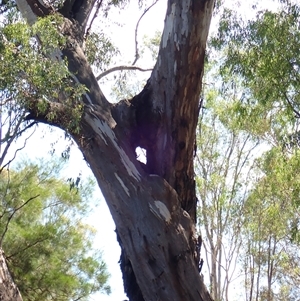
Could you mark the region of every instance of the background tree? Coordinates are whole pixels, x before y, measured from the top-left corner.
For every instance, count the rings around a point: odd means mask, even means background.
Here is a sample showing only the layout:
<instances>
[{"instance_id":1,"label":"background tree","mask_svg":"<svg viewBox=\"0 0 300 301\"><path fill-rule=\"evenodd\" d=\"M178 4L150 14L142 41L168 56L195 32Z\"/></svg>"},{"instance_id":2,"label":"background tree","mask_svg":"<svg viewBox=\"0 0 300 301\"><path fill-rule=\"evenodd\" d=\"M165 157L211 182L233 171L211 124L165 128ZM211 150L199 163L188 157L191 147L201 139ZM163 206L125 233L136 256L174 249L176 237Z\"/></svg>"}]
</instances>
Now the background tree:
<instances>
[{"instance_id":1,"label":"background tree","mask_svg":"<svg viewBox=\"0 0 300 301\"><path fill-rule=\"evenodd\" d=\"M50 162L41 161L37 164L21 162L15 169L5 170L0 174L1 216L0 230L1 240L1 246L5 251L6 259L13 277L21 292L24 300L87 300L89 295L98 291L109 293L111 288L107 285L108 275L106 266L101 257L101 251L92 249L94 230L82 221L90 207L89 203L92 192L92 182L90 181L72 189L69 183L57 177L63 165L62 159Z\"/></svg>"},{"instance_id":2,"label":"background tree","mask_svg":"<svg viewBox=\"0 0 300 301\"><path fill-rule=\"evenodd\" d=\"M263 10L258 13L255 19L245 22L233 11L225 10L220 23L220 28L217 36L213 41L213 45L222 50L223 58L219 59L223 83L221 91L230 87L236 87L241 81L243 91L237 94L237 102L232 104L220 104L221 110L226 106L231 124L236 125L239 130L246 131L253 137L259 137L263 143L259 148L265 151L269 150L260 160L255 163L256 167L255 177L251 179L251 184L245 196L244 211L245 222L241 231L243 243L240 259L244 266L246 300L295 300L298 291L293 288L298 287L294 276L298 258L297 254L298 242L295 238L298 234L298 180L296 174L298 158L298 117L298 111L299 83L297 79L298 73L298 52L294 50L299 46L299 29L294 26L299 23L299 5L284 1L277 13Z\"/></svg>"},{"instance_id":3,"label":"background tree","mask_svg":"<svg viewBox=\"0 0 300 301\"><path fill-rule=\"evenodd\" d=\"M244 221L247 217L244 211L245 202L253 173L252 168L259 143L251 134L240 130L235 122L234 111L227 108L234 106L236 101L237 87L233 89L228 89L222 93L213 88L204 89L204 101L197 137L197 152L196 163L197 183L199 202L199 229L202 235L209 275L209 286L213 300L229 300L230 284L237 275L238 260L242 243L242 232Z\"/></svg>"},{"instance_id":4,"label":"background tree","mask_svg":"<svg viewBox=\"0 0 300 301\"><path fill-rule=\"evenodd\" d=\"M275 148L268 152L258 161L258 168L263 176L259 179L250 193L245 206L245 214L247 218L245 223L243 232L245 244L244 253L245 253L244 260L247 300L294 300L295 296L300 295L297 291L299 277L295 276L298 272L299 258L298 254L299 242L294 236L298 231L299 210L298 206L299 180L297 174L299 158L297 152L292 155L283 152L281 147Z\"/></svg>"},{"instance_id":5,"label":"background tree","mask_svg":"<svg viewBox=\"0 0 300 301\"><path fill-rule=\"evenodd\" d=\"M299 101L299 55L296 50L299 45L299 29L297 25L299 21L299 5L291 1L281 1L282 3L276 11L264 10L258 11L255 18L246 22L231 10L225 10L220 21L219 31L215 38L212 39L212 45L218 49L222 48L224 61L221 67L221 71L228 75L228 71L232 72L240 77L243 82L245 89L240 107L240 113L245 113L245 118L250 118L246 114L252 111L252 118L257 113L259 119L266 118L269 124L269 128L273 131L273 135L282 135L285 133L276 131L278 128L291 131L290 124L297 124L295 117L299 117L297 112ZM260 115L263 111L265 116ZM252 110L255 106L256 111ZM266 115L267 110L270 114ZM270 119L271 115L275 118Z\"/></svg>"}]
</instances>

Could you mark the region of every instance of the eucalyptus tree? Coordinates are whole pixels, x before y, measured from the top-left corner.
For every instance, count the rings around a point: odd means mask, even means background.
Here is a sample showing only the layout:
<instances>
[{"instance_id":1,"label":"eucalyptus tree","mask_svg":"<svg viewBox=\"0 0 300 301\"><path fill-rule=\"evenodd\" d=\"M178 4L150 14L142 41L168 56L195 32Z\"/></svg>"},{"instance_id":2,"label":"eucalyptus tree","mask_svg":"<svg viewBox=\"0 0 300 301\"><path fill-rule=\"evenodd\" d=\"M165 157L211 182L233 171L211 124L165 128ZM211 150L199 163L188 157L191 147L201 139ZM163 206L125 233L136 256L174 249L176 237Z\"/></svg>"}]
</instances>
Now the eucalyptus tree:
<instances>
[{"instance_id":1,"label":"eucalyptus tree","mask_svg":"<svg viewBox=\"0 0 300 301\"><path fill-rule=\"evenodd\" d=\"M201 115L197 137L197 144L196 169L197 193L199 200L199 230L202 235L202 241L205 253L204 259L209 273L209 285L211 294L214 300L230 300L231 283L237 276L239 268L240 250L243 243L242 236L244 221L247 217L244 210L244 206L253 177L253 165L255 158L258 154L259 139L252 137L251 133L239 129L236 123L234 110L230 109L239 101L236 89L231 89L221 93L214 89L205 89L204 97L205 101L203 111Z\"/></svg>"},{"instance_id":2,"label":"eucalyptus tree","mask_svg":"<svg viewBox=\"0 0 300 301\"><path fill-rule=\"evenodd\" d=\"M26 114L25 119L49 124L65 129L78 145L95 176L105 198L116 225L118 237L122 250L121 266L123 274L125 289L130 300L211 300L199 274L199 255L195 231L196 213L196 200L193 160L196 130L206 43L215 0L168 0L165 22L156 63L144 88L130 100L121 100L116 104L110 104L102 92L88 60L88 48L85 43L94 14L103 9L108 13L106 7L122 1L105 2L100 0L76 1L51 1L17 0L17 6L28 25L18 21L7 25L2 29L1 56L1 88L14 98ZM139 146L146 150L147 163L143 165L136 160L135 149ZM4 13L9 14L9 1L2 4ZM101 24L101 17L97 22Z\"/></svg>"},{"instance_id":3,"label":"eucalyptus tree","mask_svg":"<svg viewBox=\"0 0 300 301\"><path fill-rule=\"evenodd\" d=\"M227 74L231 72L242 79L245 89L239 109L241 118L249 118L253 121L265 119L268 126L263 128L273 130L272 134L276 139L283 136L285 130L288 129L291 135L291 126L299 117L299 73L300 59L298 50L300 33L298 27L300 16L300 7L297 1L279 1L283 3L275 11L265 10L258 11L254 19L245 21L232 10L225 10L221 18L218 34L212 39L212 45L218 49L223 49L221 73Z\"/></svg>"},{"instance_id":4,"label":"eucalyptus tree","mask_svg":"<svg viewBox=\"0 0 300 301\"><path fill-rule=\"evenodd\" d=\"M293 300L298 295L297 290L298 284L294 275L299 273L293 269L297 266L298 257L297 252L298 245L299 193L297 172L299 157L299 89L299 36L300 7L296 1L281 1L278 11L263 10L259 11L255 19L245 22L232 11L226 9L221 20L218 34L213 40L213 45L219 49L222 48L225 54L221 64L221 72L225 80L230 72L241 79L245 90L234 108L237 114L235 118L241 129L246 130L253 135L258 136L266 141L265 149L269 151L257 162L257 176L246 200L244 213L246 217L243 232L244 245L244 265L246 300Z\"/></svg>"},{"instance_id":5,"label":"eucalyptus tree","mask_svg":"<svg viewBox=\"0 0 300 301\"><path fill-rule=\"evenodd\" d=\"M284 152L281 146L273 148L269 151L258 161L257 166L259 172L262 176L253 183L253 187L245 203L245 221L243 230L244 244L244 255L243 259L244 265L245 284L246 300L294 300L294 296L299 296L299 277L297 276L299 272L299 242L298 238L299 234L299 177L296 171L299 167L299 155L297 150L292 154L288 152Z\"/></svg>"}]
</instances>

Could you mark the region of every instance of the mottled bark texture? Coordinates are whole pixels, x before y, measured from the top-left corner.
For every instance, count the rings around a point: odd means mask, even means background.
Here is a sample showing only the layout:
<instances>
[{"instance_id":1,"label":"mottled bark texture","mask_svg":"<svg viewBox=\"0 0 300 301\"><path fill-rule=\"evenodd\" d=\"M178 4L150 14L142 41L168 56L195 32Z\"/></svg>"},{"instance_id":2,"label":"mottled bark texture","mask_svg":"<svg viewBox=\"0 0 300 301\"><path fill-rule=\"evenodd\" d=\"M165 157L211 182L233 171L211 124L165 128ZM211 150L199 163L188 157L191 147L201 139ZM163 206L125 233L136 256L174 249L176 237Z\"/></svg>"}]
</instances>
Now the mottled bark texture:
<instances>
[{"instance_id":1,"label":"mottled bark texture","mask_svg":"<svg viewBox=\"0 0 300 301\"><path fill-rule=\"evenodd\" d=\"M66 18L62 33L69 39L61 54L68 60L69 68L75 80L87 86L88 92L81 98L84 105L84 112L80 125L80 133L73 135L96 178L106 200L116 225L119 241L123 251L121 260L125 289L131 301L148 301L211 300L198 271L199 257L195 232L196 200L193 161L196 126L197 122L206 42L214 4L214 0L169 0L161 43L156 65L144 89L130 101L121 101L115 105L108 103L100 88L81 47L84 30L95 1L76 1L66 1L59 13ZM38 1L30 0L17 0L18 7L25 18L32 24L38 18L54 12ZM147 164L143 165L136 160L135 150L137 146L147 149ZM60 119L52 120L51 124L64 127ZM48 122L46 118L38 114L38 121ZM31 109L30 116L34 119L35 112Z\"/></svg>"},{"instance_id":2,"label":"mottled bark texture","mask_svg":"<svg viewBox=\"0 0 300 301\"><path fill-rule=\"evenodd\" d=\"M7 266L4 253L2 249L0 247L0 300L3 301L22 301L22 298L19 291L17 287L14 283L10 273Z\"/></svg>"}]
</instances>

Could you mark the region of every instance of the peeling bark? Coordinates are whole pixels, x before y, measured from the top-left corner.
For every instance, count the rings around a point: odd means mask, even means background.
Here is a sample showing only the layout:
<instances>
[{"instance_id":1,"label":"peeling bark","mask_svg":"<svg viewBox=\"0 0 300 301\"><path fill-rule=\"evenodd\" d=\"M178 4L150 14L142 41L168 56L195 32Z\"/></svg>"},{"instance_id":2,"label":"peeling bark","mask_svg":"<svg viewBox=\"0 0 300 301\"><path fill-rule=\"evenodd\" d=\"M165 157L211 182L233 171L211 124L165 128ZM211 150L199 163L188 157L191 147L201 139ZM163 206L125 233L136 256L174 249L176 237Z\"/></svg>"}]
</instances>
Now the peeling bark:
<instances>
[{"instance_id":1,"label":"peeling bark","mask_svg":"<svg viewBox=\"0 0 300 301\"><path fill-rule=\"evenodd\" d=\"M80 133L72 135L90 166L97 180L115 222L120 243L123 249L123 275L126 279L130 273L130 280L135 279L134 283L125 279L125 288L131 301L211 300L200 276L198 268L199 258L195 233L195 223L196 201L193 162L194 146L206 42L214 1L210 0L169 0L164 29L157 62L151 76L142 92L130 101L122 101L116 105L109 104L102 93L81 47L82 43L80 33L90 13L93 1L83 1L74 20L70 17L69 13L76 1L66 1L61 11L65 18L63 33L69 40L62 54L68 61L69 70L74 74L74 80L87 86L88 91L83 97L84 109ZM43 16L44 11L34 11L30 0L17 0L20 11L30 22L34 22L34 17ZM147 151L147 165L143 166L135 159L135 146L145 147ZM59 118L50 122L64 128ZM47 119L40 116L39 121L50 123Z\"/></svg>"},{"instance_id":2,"label":"peeling bark","mask_svg":"<svg viewBox=\"0 0 300 301\"><path fill-rule=\"evenodd\" d=\"M22 298L19 291L12 278L8 269L5 258L3 250L0 248L0 300L3 301L22 301Z\"/></svg>"},{"instance_id":3,"label":"peeling bark","mask_svg":"<svg viewBox=\"0 0 300 301\"><path fill-rule=\"evenodd\" d=\"M153 150L157 173L165 178L178 193L183 207L190 215L192 219L196 221L196 202L193 159L195 144L195 135L200 103L199 104L204 66L205 49L214 1L207 1L180 0L176 1L169 1L158 59L150 80L152 91L152 106L163 113L163 121L158 130L158 137Z\"/></svg>"}]
</instances>

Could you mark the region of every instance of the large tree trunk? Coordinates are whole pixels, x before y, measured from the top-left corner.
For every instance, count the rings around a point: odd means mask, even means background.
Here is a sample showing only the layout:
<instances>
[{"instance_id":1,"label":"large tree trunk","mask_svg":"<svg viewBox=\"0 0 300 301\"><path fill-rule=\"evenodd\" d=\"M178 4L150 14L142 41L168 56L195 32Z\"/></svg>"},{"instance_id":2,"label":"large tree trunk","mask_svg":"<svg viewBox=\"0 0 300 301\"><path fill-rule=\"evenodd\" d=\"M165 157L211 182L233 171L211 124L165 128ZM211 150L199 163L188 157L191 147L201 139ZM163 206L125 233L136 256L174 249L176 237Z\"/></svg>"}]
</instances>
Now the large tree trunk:
<instances>
[{"instance_id":1,"label":"large tree trunk","mask_svg":"<svg viewBox=\"0 0 300 301\"><path fill-rule=\"evenodd\" d=\"M6 262L4 253L2 249L0 247L0 300L3 301L22 301L22 298L19 291L12 278L8 269Z\"/></svg>"},{"instance_id":2,"label":"large tree trunk","mask_svg":"<svg viewBox=\"0 0 300 301\"><path fill-rule=\"evenodd\" d=\"M195 138L206 42L214 4L214 0L169 0L162 39L157 63L147 84L141 93L129 101L122 101L115 105L109 104L102 93L81 47L84 30L81 25L85 26L92 4L96 1L81 1L83 14L77 13L75 19L69 19L70 12L75 1L67 1L60 12L64 14L65 22L63 33L70 39L61 54L68 59L69 70L73 73L77 81L85 85L89 92L82 96L85 106L80 133L72 135L90 166L97 180L115 222L120 243L123 250L123 268L125 288L130 300L164 301L195 300L211 300L200 276L198 268L199 258L195 228L196 200L193 161ZM50 9L43 6L39 1L27 0L17 0L20 11L31 23L35 21L37 16L42 17L50 13ZM147 164L143 165L136 160L135 150L137 146L147 149ZM60 117L50 122L64 128ZM35 119L44 122L49 122L40 114L36 114ZM34 118L35 112L31 110L30 117ZM131 275L130 281L125 278Z\"/></svg>"}]
</instances>

